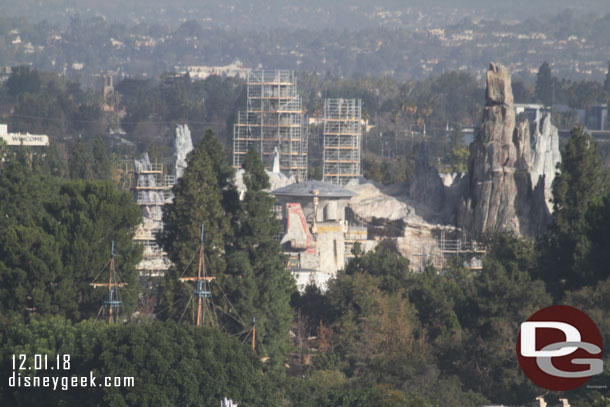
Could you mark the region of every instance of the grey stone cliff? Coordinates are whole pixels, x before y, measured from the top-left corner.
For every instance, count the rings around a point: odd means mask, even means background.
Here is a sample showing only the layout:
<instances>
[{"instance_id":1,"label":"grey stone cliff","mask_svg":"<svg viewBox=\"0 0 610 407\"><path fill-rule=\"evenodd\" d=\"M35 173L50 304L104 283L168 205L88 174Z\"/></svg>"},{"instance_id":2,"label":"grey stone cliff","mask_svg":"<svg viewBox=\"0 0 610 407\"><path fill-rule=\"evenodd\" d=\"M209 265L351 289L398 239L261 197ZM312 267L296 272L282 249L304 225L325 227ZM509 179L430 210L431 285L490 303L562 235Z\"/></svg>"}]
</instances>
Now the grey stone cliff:
<instances>
[{"instance_id":1,"label":"grey stone cliff","mask_svg":"<svg viewBox=\"0 0 610 407\"><path fill-rule=\"evenodd\" d=\"M516 126L510 75L507 69L501 65L492 63L487 73L486 103L480 128L470 146L470 153L467 182L464 192L457 209L457 225L473 238L480 238L485 232L508 231L521 235L535 235L543 231L550 219L550 211L545 201L546 190L550 191L550 183L545 182L554 176L549 174L550 163L557 158L553 153L547 153L548 148L552 149L554 141L547 141L543 133L536 133L531 137L528 122L523 122Z\"/></svg>"},{"instance_id":2,"label":"grey stone cliff","mask_svg":"<svg viewBox=\"0 0 610 407\"><path fill-rule=\"evenodd\" d=\"M540 186L544 191L545 202L549 211L552 212L552 183L555 177L557 171L556 166L561 160L561 156L559 148L559 140L558 129L551 122L551 113L543 113L538 122L533 122L534 131L531 137L531 149L530 174L532 185L537 188Z\"/></svg>"}]
</instances>

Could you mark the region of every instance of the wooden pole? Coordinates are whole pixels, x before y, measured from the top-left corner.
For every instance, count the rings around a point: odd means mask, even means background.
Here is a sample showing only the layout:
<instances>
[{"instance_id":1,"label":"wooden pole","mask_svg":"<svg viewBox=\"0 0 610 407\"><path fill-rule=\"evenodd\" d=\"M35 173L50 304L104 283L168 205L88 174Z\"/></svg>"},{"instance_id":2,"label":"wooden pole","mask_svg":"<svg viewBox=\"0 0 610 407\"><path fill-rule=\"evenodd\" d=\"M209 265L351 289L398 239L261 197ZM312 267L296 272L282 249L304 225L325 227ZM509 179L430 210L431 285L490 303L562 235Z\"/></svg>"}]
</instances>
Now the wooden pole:
<instances>
[{"instance_id":1,"label":"wooden pole","mask_svg":"<svg viewBox=\"0 0 610 407\"><path fill-rule=\"evenodd\" d=\"M253 319L253 327L252 344L252 348L254 352L255 350L255 346L256 328L256 321L254 317Z\"/></svg>"},{"instance_id":2,"label":"wooden pole","mask_svg":"<svg viewBox=\"0 0 610 407\"><path fill-rule=\"evenodd\" d=\"M202 267L203 251L203 240L200 245L199 261L198 270L198 277L197 282L198 290L201 290L201 271ZM202 298L201 295L198 295L197 321L196 325L200 327L201 321Z\"/></svg>"},{"instance_id":3,"label":"wooden pole","mask_svg":"<svg viewBox=\"0 0 610 407\"><path fill-rule=\"evenodd\" d=\"M114 259L114 253L113 253L110 264L109 283L108 282L109 296L109 300L113 302L112 293L112 279L113 275ZM113 307L112 303L110 304L109 305L109 318L108 322L111 323L113 322Z\"/></svg>"},{"instance_id":4,"label":"wooden pole","mask_svg":"<svg viewBox=\"0 0 610 407\"><path fill-rule=\"evenodd\" d=\"M105 304L109 307L109 311L108 322L112 323L114 319L114 315L113 308L119 306L120 302L114 298L115 293L114 288L124 287L127 283L117 283L114 275L115 271L114 250L114 242L113 240L112 245L110 264L109 277L108 283L91 283L90 285L94 287L103 287L108 289L108 298Z\"/></svg>"},{"instance_id":5,"label":"wooden pole","mask_svg":"<svg viewBox=\"0 0 610 407\"><path fill-rule=\"evenodd\" d=\"M214 279L214 277L206 275L204 256L204 225L202 225L199 252L199 259L197 276L191 277L180 277L179 280L183 282L190 281L195 282L194 294L197 295L197 318L195 324L199 326L203 325L205 317L205 311L203 308L203 297L208 298L211 294L209 287L209 283Z\"/></svg>"}]
</instances>

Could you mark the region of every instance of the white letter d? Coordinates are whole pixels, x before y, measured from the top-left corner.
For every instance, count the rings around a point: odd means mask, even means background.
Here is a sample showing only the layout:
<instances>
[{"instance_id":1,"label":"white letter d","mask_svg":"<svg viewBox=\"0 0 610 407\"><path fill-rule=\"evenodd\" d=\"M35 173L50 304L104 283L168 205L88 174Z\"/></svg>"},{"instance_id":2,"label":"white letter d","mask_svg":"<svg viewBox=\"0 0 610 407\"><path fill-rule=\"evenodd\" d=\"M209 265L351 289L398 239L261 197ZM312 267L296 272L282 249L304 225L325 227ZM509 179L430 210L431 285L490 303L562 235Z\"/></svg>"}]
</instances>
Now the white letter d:
<instances>
[{"instance_id":1,"label":"white letter d","mask_svg":"<svg viewBox=\"0 0 610 407\"><path fill-rule=\"evenodd\" d=\"M536 328L551 328L561 330L565 335L565 342L581 342L581 337L580 332L573 326L564 322L546 321L529 321L521 323L521 354L525 357L558 357L570 354L576 350L577 346L567 346L557 350L543 351L536 351Z\"/></svg>"}]
</instances>

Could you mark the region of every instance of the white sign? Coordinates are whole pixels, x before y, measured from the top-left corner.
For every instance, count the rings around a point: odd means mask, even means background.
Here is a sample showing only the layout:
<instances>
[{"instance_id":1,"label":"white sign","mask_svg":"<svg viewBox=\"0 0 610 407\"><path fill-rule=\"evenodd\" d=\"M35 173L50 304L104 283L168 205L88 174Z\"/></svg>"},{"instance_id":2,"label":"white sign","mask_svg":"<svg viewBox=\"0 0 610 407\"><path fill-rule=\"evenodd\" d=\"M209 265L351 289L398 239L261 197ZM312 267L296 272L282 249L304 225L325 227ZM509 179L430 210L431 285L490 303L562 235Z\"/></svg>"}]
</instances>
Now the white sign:
<instances>
[{"instance_id":1,"label":"white sign","mask_svg":"<svg viewBox=\"0 0 610 407\"><path fill-rule=\"evenodd\" d=\"M9 145L38 146L49 146L49 139L47 135L20 134L16 133L9 133L7 134L0 134L0 138L5 141Z\"/></svg>"}]
</instances>

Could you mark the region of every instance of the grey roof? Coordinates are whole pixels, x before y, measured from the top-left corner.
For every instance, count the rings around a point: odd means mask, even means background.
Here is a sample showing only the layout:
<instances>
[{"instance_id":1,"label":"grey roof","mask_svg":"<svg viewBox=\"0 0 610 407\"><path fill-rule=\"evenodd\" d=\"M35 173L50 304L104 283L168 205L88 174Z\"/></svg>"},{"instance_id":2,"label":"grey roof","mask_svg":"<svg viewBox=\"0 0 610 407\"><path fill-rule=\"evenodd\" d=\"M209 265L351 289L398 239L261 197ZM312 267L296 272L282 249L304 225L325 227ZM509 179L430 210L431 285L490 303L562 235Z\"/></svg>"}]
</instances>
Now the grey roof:
<instances>
[{"instance_id":1,"label":"grey roof","mask_svg":"<svg viewBox=\"0 0 610 407\"><path fill-rule=\"evenodd\" d=\"M319 197L336 198L349 198L358 195L353 192L343 188L327 182L313 180L304 182L296 183L271 191L271 195L280 196L307 197L313 197L314 195L313 191L317 189Z\"/></svg>"}]
</instances>

